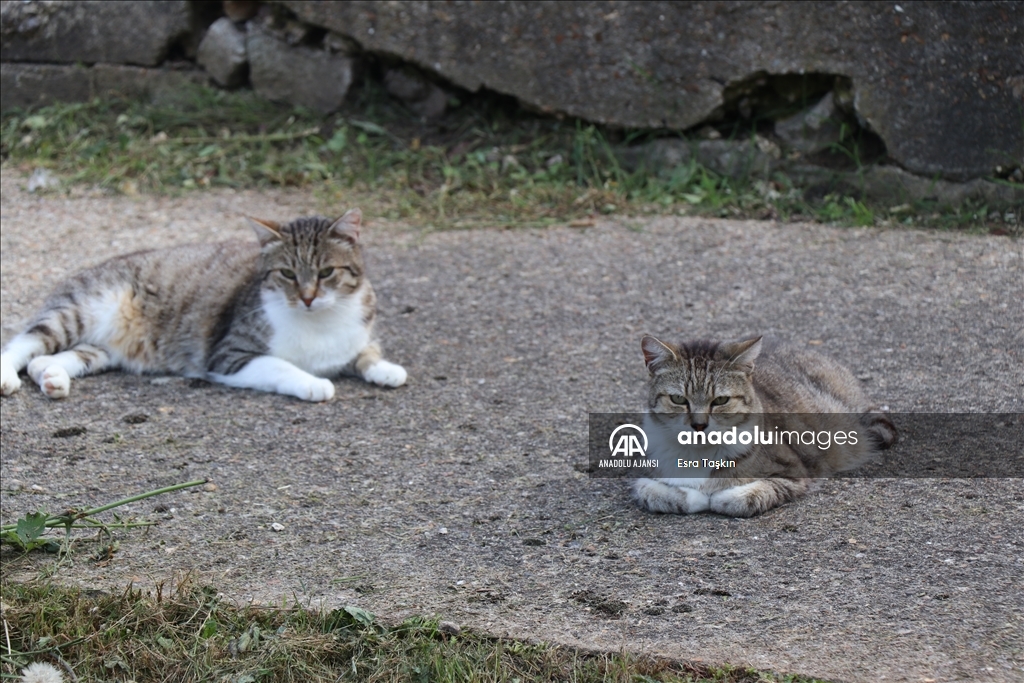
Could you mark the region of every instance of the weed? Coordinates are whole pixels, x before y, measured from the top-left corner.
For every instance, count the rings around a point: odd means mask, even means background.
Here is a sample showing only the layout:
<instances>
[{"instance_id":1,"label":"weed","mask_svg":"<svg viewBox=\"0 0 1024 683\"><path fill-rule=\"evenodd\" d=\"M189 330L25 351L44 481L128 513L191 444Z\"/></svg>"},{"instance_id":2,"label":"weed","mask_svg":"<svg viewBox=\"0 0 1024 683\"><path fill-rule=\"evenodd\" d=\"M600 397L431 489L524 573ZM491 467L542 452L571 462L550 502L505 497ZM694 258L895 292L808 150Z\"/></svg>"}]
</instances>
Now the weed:
<instances>
[{"instance_id":1,"label":"weed","mask_svg":"<svg viewBox=\"0 0 1024 683\"><path fill-rule=\"evenodd\" d=\"M851 223L857 226L870 226L875 224L875 213L861 202L847 196L829 195L825 196L818 210L818 215L825 220L833 222L840 222Z\"/></svg>"},{"instance_id":2,"label":"weed","mask_svg":"<svg viewBox=\"0 0 1024 683\"><path fill-rule=\"evenodd\" d=\"M70 509L60 515L50 515L43 511L26 514L15 523L0 526L0 543L6 543L24 552L40 549L50 552L68 551L71 529L85 529L102 532L111 539L110 529L123 529L150 526L153 522L132 522L124 521L115 514L115 523L106 523L96 519L97 515L112 509L158 495L204 484L207 480L198 480L162 488L137 495L95 508L86 510ZM53 538L42 536L48 528L65 527L65 540L62 548Z\"/></svg>"}]
</instances>

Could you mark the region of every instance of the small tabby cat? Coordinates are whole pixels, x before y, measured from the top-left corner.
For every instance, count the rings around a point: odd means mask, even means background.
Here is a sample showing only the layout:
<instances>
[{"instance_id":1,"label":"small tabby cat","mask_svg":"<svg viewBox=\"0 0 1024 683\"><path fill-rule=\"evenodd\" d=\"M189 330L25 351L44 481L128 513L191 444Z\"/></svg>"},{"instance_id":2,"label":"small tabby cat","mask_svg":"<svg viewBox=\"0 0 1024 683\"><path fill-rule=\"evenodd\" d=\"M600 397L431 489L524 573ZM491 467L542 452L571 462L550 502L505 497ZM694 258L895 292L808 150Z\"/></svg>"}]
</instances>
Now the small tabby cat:
<instances>
[{"instance_id":1,"label":"small tabby cat","mask_svg":"<svg viewBox=\"0 0 1024 683\"><path fill-rule=\"evenodd\" d=\"M817 444L761 443L685 446L687 456L702 460L736 460L734 469L697 469L691 478L637 479L633 486L634 495L640 506L654 512L685 514L709 511L736 517L751 517L794 499L807 491L811 479L855 468L896 442L896 429L886 415L871 408L858 382L846 368L819 354L754 339L732 343L700 342L671 345L646 335L641 344L649 374L648 414L644 427L652 443L650 450L660 454L679 452L678 429L719 431L764 429L765 415L770 415L780 430L815 430L827 423L831 430L856 430L863 436L855 443L831 444L824 451Z\"/></svg>"},{"instance_id":2,"label":"small tabby cat","mask_svg":"<svg viewBox=\"0 0 1024 683\"><path fill-rule=\"evenodd\" d=\"M286 224L249 219L259 241L191 245L120 256L62 281L24 331L11 340L0 356L0 392L6 396L20 389L19 371L24 368L50 399L68 397L71 378L117 367L130 371L171 373L239 387L284 394L310 401L331 400L336 389L328 377L353 371L369 382L394 388L405 383L407 375L402 367L382 359L381 350L371 333L375 315L375 293L366 277L359 237L362 216L356 208L335 221L319 217L300 218Z\"/></svg>"}]
</instances>

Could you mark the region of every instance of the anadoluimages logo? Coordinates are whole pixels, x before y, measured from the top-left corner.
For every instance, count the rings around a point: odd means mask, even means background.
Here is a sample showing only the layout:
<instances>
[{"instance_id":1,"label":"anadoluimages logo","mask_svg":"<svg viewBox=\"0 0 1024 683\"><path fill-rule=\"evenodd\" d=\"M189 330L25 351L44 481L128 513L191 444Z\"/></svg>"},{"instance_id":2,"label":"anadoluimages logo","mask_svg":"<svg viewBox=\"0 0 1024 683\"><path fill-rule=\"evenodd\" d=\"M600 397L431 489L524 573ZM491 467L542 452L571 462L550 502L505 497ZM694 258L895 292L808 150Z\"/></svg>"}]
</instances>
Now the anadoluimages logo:
<instances>
[{"instance_id":1,"label":"anadoluimages logo","mask_svg":"<svg viewBox=\"0 0 1024 683\"><path fill-rule=\"evenodd\" d=\"M638 426L631 424L623 424L614 429L609 437L609 448L613 457L618 456L627 458L640 457L646 457L646 451L648 447L648 439L646 433ZM633 430L623 432L616 442L616 435L623 430ZM642 447L637 436L642 437Z\"/></svg>"}]
</instances>

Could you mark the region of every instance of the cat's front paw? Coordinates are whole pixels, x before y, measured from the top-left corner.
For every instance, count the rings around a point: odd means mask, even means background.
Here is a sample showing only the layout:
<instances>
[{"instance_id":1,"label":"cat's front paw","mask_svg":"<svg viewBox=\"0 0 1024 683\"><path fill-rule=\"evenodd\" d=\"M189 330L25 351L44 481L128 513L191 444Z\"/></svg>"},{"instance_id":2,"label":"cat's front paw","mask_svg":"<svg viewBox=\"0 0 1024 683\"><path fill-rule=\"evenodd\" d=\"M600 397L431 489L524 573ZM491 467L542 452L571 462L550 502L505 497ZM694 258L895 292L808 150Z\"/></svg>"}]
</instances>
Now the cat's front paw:
<instances>
[{"instance_id":1,"label":"cat's front paw","mask_svg":"<svg viewBox=\"0 0 1024 683\"><path fill-rule=\"evenodd\" d=\"M312 380L294 394L300 399L312 402L322 402L331 400L334 396L335 392L335 388L333 382L327 379L317 378L312 378Z\"/></svg>"},{"instance_id":2,"label":"cat's front paw","mask_svg":"<svg viewBox=\"0 0 1024 683\"><path fill-rule=\"evenodd\" d=\"M710 508L712 512L732 517L751 517L771 507L775 507L780 501L775 500L774 492L766 482L761 481L729 488L714 493L710 500Z\"/></svg>"},{"instance_id":3,"label":"cat's front paw","mask_svg":"<svg viewBox=\"0 0 1024 683\"><path fill-rule=\"evenodd\" d=\"M0 362L0 394L7 396L12 394L20 389L22 383L14 366L10 361L6 359Z\"/></svg>"},{"instance_id":4,"label":"cat's front paw","mask_svg":"<svg viewBox=\"0 0 1024 683\"><path fill-rule=\"evenodd\" d=\"M39 377L39 385L44 394L52 399L57 399L66 398L70 392L70 377L66 369L59 365L51 365L44 370Z\"/></svg>"},{"instance_id":5,"label":"cat's front paw","mask_svg":"<svg viewBox=\"0 0 1024 683\"><path fill-rule=\"evenodd\" d=\"M691 488L672 486L650 479L638 479L634 484L634 495L638 503L642 508L652 512L675 514L692 514L709 510L709 497L699 490Z\"/></svg>"},{"instance_id":6,"label":"cat's front paw","mask_svg":"<svg viewBox=\"0 0 1024 683\"><path fill-rule=\"evenodd\" d=\"M363 376L366 381L382 386L393 387L398 387L403 385L407 379L407 372L402 366L383 360L381 360L367 368Z\"/></svg>"}]
</instances>

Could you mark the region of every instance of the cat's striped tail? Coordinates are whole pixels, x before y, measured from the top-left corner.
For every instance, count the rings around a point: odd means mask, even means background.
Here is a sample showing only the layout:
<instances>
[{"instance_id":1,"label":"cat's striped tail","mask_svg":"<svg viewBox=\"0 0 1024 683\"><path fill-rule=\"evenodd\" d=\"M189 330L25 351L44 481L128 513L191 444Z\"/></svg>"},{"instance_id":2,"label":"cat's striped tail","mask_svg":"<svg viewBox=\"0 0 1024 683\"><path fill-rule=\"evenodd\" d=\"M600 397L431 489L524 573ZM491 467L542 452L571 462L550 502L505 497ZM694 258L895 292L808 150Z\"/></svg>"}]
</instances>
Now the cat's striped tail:
<instances>
[{"instance_id":1,"label":"cat's striped tail","mask_svg":"<svg viewBox=\"0 0 1024 683\"><path fill-rule=\"evenodd\" d=\"M860 421L867 433L869 441L872 445L874 450L887 450L896 444L898 440L898 431L886 412L877 409L873 409L861 414Z\"/></svg>"}]
</instances>

